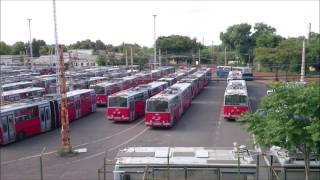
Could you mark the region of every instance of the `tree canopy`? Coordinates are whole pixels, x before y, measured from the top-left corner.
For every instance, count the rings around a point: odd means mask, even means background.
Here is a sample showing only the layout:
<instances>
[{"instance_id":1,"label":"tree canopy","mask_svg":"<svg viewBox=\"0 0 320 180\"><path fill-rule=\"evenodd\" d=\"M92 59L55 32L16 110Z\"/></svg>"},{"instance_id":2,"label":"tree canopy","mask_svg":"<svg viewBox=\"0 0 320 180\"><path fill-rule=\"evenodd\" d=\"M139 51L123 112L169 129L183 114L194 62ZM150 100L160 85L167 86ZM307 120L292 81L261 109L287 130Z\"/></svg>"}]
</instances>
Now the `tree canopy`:
<instances>
[{"instance_id":1,"label":"tree canopy","mask_svg":"<svg viewBox=\"0 0 320 180\"><path fill-rule=\"evenodd\" d=\"M293 151L298 150L304 153L306 170L308 170L310 152L320 153L320 103L320 86L316 84L301 85L295 84L279 84L272 86L274 91L263 99L258 110L254 113L250 113L242 117L241 122L247 125L246 127L249 132L255 135L257 144L267 147L270 147L274 145Z\"/></svg>"},{"instance_id":2,"label":"tree canopy","mask_svg":"<svg viewBox=\"0 0 320 180\"><path fill-rule=\"evenodd\" d=\"M191 50L197 50L202 47L203 46L199 43L198 43L196 39L191 39L190 37L177 35L172 35L170 36L161 36L157 39L156 44L158 49L166 50L169 53L178 53L191 52Z\"/></svg>"}]
</instances>

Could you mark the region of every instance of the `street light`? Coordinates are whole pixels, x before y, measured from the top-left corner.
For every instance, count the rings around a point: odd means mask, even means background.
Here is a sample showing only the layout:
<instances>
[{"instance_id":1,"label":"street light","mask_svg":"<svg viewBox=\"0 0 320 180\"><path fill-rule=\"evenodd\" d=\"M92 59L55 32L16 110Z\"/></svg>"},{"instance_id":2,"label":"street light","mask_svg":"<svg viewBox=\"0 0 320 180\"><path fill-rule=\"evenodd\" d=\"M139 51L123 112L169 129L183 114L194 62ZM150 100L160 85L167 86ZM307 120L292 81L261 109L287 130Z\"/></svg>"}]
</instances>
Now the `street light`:
<instances>
[{"instance_id":1,"label":"street light","mask_svg":"<svg viewBox=\"0 0 320 180\"><path fill-rule=\"evenodd\" d=\"M33 57L32 45L31 30L31 20L33 19L28 18L30 19L27 19L29 23L29 35L30 41L29 39L30 53L30 59L32 73L34 70L34 66L33 62L34 64Z\"/></svg>"},{"instance_id":2,"label":"street light","mask_svg":"<svg viewBox=\"0 0 320 180\"><path fill-rule=\"evenodd\" d=\"M154 56L152 66L154 66L156 62L156 16L158 15L153 15L154 19Z\"/></svg>"}]
</instances>

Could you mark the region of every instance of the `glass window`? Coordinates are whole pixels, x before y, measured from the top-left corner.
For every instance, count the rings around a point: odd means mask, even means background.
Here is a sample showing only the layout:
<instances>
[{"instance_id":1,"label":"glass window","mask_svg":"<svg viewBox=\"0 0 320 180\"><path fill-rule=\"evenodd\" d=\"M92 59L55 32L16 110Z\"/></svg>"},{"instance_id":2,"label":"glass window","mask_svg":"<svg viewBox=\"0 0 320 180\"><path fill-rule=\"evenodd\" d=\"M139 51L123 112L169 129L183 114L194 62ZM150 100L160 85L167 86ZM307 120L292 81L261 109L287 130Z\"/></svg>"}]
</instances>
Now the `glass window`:
<instances>
[{"instance_id":1,"label":"glass window","mask_svg":"<svg viewBox=\"0 0 320 180\"><path fill-rule=\"evenodd\" d=\"M225 105L247 105L247 97L242 95L229 95L225 96Z\"/></svg>"},{"instance_id":2,"label":"glass window","mask_svg":"<svg viewBox=\"0 0 320 180\"><path fill-rule=\"evenodd\" d=\"M150 100L152 101L148 101L147 104L147 112L168 112L168 102L166 101L154 100Z\"/></svg>"},{"instance_id":3,"label":"glass window","mask_svg":"<svg viewBox=\"0 0 320 180\"><path fill-rule=\"evenodd\" d=\"M5 117L1 117L1 120L3 132L7 132L8 128L7 130L7 116L3 116Z\"/></svg>"},{"instance_id":4,"label":"glass window","mask_svg":"<svg viewBox=\"0 0 320 180\"><path fill-rule=\"evenodd\" d=\"M101 86L94 86L93 89L95 90L96 94L105 94L105 88Z\"/></svg>"},{"instance_id":5,"label":"glass window","mask_svg":"<svg viewBox=\"0 0 320 180\"><path fill-rule=\"evenodd\" d=\"M123 97L120 97L117 96L113 97L109 97L108 103L109 101L109 107L125 107L129 106L127 104L127 98Z\"/></svg>"}]
</instances>

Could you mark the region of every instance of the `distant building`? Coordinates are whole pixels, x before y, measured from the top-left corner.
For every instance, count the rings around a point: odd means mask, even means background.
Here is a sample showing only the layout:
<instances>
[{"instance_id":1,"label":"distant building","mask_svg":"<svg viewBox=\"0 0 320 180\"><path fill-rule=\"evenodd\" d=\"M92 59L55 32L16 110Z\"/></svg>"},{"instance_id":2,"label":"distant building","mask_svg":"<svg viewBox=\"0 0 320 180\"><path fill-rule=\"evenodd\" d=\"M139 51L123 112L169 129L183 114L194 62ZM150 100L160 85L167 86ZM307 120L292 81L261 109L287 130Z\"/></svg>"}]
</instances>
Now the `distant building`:
<instances>
[{"instance_id":1,"label":"distant building","mask_svg":"<svg viewBox=\"0 0 320 180\"><path fill-rule=\"evenodd\" d=\"M94 53L93 49L76 49L72 50L69 50L68 53L68 59L70 59L70 65L74 68L88 67L92 67L97 66L96 59L97 61L97 55L94 55Z\"/></svg>"},{"instance_id":2,"label":"distant building","mask_svg":"<svg viewBox=\"0 0 320 180\"><path fill-rule=\"evenodd\" d=\"M27 59L30 59L25 55L0 55L0 64L3 65L24 65L26 63Z\"/></svg>"}]
</instances>

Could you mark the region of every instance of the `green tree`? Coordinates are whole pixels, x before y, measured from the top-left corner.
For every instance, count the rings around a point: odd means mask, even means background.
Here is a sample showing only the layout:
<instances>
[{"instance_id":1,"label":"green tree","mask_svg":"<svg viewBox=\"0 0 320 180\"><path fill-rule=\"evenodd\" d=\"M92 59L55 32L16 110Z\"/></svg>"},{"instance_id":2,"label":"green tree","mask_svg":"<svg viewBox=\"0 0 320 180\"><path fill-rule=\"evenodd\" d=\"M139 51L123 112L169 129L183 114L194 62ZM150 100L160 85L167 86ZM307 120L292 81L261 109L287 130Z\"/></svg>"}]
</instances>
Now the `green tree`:
<instances>
[{"instance_id":1,"label":"green tree","mask_svg":"<svg viewBox=\"0 0 320 180\"><path fill-rule=\"evenodd\" d=\"M251 25L250 25L246 23L241 23L243 24L238 24L228 27L226 32L225 33L221 32L220 34L220 38L223 44L224 45L230 50L236 50L236 53L237 51L239 57L246 63L249 61L249 55L247 54L251 53L251 49L253 49L254 45L251 35Z\"/></svg>"},{"instance_id":2,"label":"green tree","mask_svg":"<svg viewBox=\"0 0 320 180\"><path fill-rule=\"evenodd\" d=\"M179 53L190 52L192 49L196 51L200 48L202 49L204 47L199 43L198 43L196 39L192 39L186 36L174 35L170 35L172 36L163 36L159 37L156 41L157 48L160 49L165 50L169 53L174 54Z\"/></svg>"},{"instance_id":3,"label":"green tree","mask_svg":"<svg viewBox=\"0 0 320 180\"><path fill-rule=\"evenodd\" d=\"M95 45L95 49L98 50L106 50L106 47L104 43L100 40L96 40Z\"/></svg>"},{"instance_id":4,"label":"green tree","mask_svg":"<svg viewBox=\"0 0 320 180\"><path fill-rule=\"evenodd\" d=\"M0 41L0 55L6 55L11 54L11 47L4 42L2 41Z\"/></svg>"},{"instance_id":5,"label":"green tree","mask_svg":"<svg viewBox=\"0 0 320 180\"><path fill-rule=\"evenodd\" d=\"M23 54L25 53L27 48L28 48L27 45L28 44L23 43L25 42L19 41L15 43L14 43L11 48L13 56L14 55L18 55Z\"/></svg>"},{"instance_id":6,"label":"green tree","mask_svg":"<svg viewBox=\"0 0 320 180\"><path fill-rule=\"evenodd\" d=\"M258 47L260 48L255 48L254 53L255 58L255 62L259 62L261 66L264 70L268 70L272 71L274 66L278 65L277 64L277 50L276 48Z\"/></svg>"},{"instance_id":7,"label":"green tree","mask_svg":"<svg viewBox=\"0 0 320 180\"><path fill-rule=\"evenodd\" d=\"M255 135L257 143L268 148L274 145L293 151L297 150L303 153L305 164L305 179L308 180L310 162L309 160L311 152L320 153L320 103L320 87L318 84L298 85L290 85L278 84L273 87L274 91L272 94L267 96L263 99L257 112L253 113L249 113L241 118L241 122L245 124L248 131L249 132Z\"/></svg>"},{"instance_id":8,"label":"green tree","mask_svg":"<svg viewBox=\"0 0 320 180\"><path fill-rule=\"evenodd\" d=\"M97 60L98 67L99 66L105 66L107 62L107 60L106 55L98 55Z\"/></svg>"}]
</instances>

